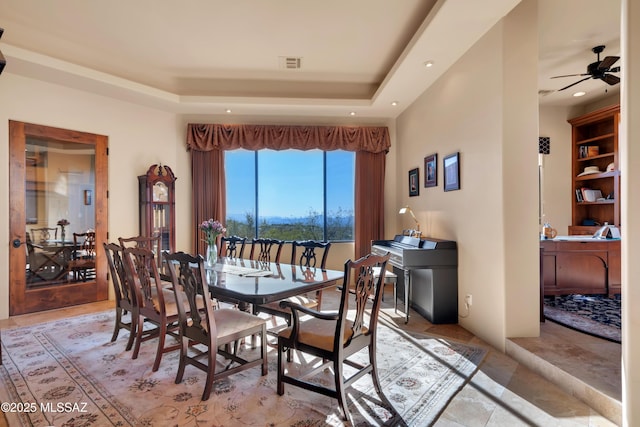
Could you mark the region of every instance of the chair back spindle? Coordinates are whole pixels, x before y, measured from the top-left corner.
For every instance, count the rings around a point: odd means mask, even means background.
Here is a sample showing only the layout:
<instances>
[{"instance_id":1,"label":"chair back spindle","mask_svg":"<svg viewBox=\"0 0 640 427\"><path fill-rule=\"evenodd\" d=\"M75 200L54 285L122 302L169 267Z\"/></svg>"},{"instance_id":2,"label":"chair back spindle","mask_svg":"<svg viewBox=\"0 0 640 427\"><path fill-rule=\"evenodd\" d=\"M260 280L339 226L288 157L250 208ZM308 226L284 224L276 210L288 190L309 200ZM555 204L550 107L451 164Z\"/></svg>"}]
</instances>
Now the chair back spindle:
<instances>
[{"instance_id":1,"label":"chair back spindle","mask_svg":"<svg viewBox=\"0 0 640 427\"><path fill-rule=\"evenodd\" d=\"M252 246L250 255L250 259L263 263L268 263L272 262L279 263L282 249L284 242L283 240L264 238L254 238L252 241ZM275 255L272 253L275 249Z\"/></svg>"},{"instance_id":2,"label":"chair back spindle","mask_svg":"<svg viewBox=\"0 0 640 427\"><path fill-rule=\"evenodd\" d=\"M204 277L205 271L203 258L199 256L195 257L183 252L167 253L165 257L171 280L174 285L174 291L177 304L182 336L188 337L193 335L194 331L202 337L216 336L215 323L213 319L213 305L208 289L205 289L206 278ZM209 329L210 322L213 329ZM214 345L209 339L209 344Z\"/></svg>"},{"instance_id":3,"label":"chair back spindle","mask_svg":"<svg viewBox=\"0 0 640 427\"><path fill-rule=\"evenodd\" d=\"M327 258L331 244L330 242L324 242L309 240L303 241L292 241L292 249L291 264L303 267L313 268L318 267L322 269L326 269L326 264ZM320 263L318 264L319 251L322 251Z\"/></svg>"},{"instance_id":4,"label":"chair back spindle","mask_svg":"<svg viewBox=\"0 0 640 427\"><path fill-rule=\"evenodd\" d=\"M226 237L222 235L218 255L222 257L233 258L243 258L246 241L246 237L232 236Z\"/></svg>"}]
</instances>

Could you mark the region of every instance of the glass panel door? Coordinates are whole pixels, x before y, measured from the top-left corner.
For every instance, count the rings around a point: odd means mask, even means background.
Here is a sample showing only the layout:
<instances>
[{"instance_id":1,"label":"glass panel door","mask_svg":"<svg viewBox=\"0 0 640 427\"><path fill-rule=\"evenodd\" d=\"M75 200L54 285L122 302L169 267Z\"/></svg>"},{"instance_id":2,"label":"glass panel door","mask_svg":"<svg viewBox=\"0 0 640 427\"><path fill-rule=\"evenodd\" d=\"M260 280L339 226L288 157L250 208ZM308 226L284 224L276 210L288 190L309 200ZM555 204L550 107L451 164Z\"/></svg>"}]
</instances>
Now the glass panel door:
<instances>
[{"instance_id":1,"label":"glass panel door","mask_svg":"<svg viewBox=\"0 0 640 427\"><path fill-rule=\"evenodd\" d=\"M10 189L10 225L11 247L9 263L10 316L103 300L108 298L107 264L102 245L107 239L107 136L93 134L14 121L9 121L10 137L9 151Z\"/></svg>"},{"instance_id":2,"label":"glass panel door","mask_svg":"<svg viewBox=\"0 0 640 427\"><path fill-rule=\"evenodd\" d=\"M91 239L87 240L87 232L95 232L95 205L92 200L95 189L95 147L85 144L27 139L25 154L26 175L25 180L26 235L27 255L25 270L27 288L55 285L95 277L95 247L89 247Z\"/></svg>"}]
</instances>

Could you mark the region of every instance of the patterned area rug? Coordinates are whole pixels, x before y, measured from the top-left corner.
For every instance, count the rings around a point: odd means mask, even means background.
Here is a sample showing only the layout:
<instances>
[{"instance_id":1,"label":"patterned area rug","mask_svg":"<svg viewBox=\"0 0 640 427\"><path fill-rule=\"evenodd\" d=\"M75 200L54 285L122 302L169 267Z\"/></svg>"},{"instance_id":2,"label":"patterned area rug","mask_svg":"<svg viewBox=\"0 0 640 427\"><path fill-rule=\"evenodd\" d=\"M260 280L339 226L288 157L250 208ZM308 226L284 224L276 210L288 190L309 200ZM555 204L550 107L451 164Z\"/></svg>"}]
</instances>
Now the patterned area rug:
<instances>
[{"instance_id":1,"label":"patterned area rug","mask_svg":"<svg viewBox=\"0 0 640 427\"><path fill-rule=\"evenodd\" d=\"M2 335L3 365L0 369L0 397L10 426L17 426L226 426L284 425L297 426L343 425L336 400L286 384L284 397L276 394L276 351L269 350L269 374L263 377L257 367L216 382L210 400L200 401L205 373L188 365L182 384L174 384L178 352L167 353L163 357L159 371L151 373L156 341L143 342L139 357L135 360L124 349L128 335L124 330L115 342L110 342L114 320L114 313L110 311L21 328L4 330ZM424 426L432 424L450 400L472 376L486 354L486 350L428 336L411 336L392 327L379 324L378 365L383 389L393 408L385 407L375 392L370 376L362 377L348 392L349 406L356 425L399 425ZM321 382L332 382L332 373L324 371L315 379ZM257 351L245 346L244 352ZM314 364L313 360L303 360L305 364Z\"/></svg>"},{"instance_id":2,"label":"patterned area rug","mask_svg":"<svg viewBox=\"0 0 640 427\"><path fill-rule=\"evenodd\" d=\"M546 318L560 324L585 333L615 342L621 343L621 301L619 295L612 299L601 295L585 295L574 294L563 296L544 297L544 313Z\"/></svg>"}]
</instances>

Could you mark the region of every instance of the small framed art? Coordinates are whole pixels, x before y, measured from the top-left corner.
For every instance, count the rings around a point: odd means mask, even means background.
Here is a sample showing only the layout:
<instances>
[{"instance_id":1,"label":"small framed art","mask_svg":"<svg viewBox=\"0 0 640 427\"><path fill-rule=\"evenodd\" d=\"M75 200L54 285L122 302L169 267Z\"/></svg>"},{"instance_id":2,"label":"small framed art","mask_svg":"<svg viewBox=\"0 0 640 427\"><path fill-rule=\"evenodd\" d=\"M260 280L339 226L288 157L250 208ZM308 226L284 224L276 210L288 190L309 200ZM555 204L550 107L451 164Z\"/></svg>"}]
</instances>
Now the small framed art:
<instances>
[{"instance_id":1,"label":"small framed art","mask_svg":"<svg viewBox=\"0 0 640 427\"><path fill-rule=\"evenodd\" d=\"M408 174L409 182L409 196L418 196L419 194L419 168L416 168L409 171L409 176Z\"/></svg>"},{"instance_id":2,"label":"small framed art","mask_svg":"<svg viewBox=\"0 0 640 427\"><path fill-rule=\"evenodd\" d=\"M437 186L437 154L433 154L424 158L425 176L424 187L433 187Z\"/></svg>"},{"instance_id":3,"label":"small framed art","mask_svg":"<svg viewBox=\"0 0 640 427\"><path fill-rule=\"evenodd\" d=\"M459 151L443 158L444 191L451 191L460 189L460 179L459 156Z\"/></svg>"}]
</instances>

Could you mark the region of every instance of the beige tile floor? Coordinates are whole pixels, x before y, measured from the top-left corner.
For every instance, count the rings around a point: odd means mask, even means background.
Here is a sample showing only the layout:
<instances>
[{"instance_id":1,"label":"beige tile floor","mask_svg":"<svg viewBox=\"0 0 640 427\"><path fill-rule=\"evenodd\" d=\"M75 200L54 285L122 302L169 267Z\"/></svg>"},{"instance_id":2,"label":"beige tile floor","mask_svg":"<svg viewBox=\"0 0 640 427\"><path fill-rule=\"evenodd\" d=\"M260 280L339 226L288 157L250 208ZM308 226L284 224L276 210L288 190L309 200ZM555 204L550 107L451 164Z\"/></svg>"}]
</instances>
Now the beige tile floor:
<instances>
[{"instance_id":1,"label":"beige tile floor","mask_svg":"<svg viewBox=\"0 0 640 427\"><path fill-rule=\"evenodd\" d=\"M507 349L511 356L495 350L458 325L433 325L412 310L409 324L405 325L402 313L395 314L392 305L392 296L389 288L382 312L383 317L408 330L440 336L474 345L486 347L489 351L478 371L445 408L435 423L436 427L470 426L589 426L593 427L617 425L592 408L598 404L587 405L575 396L576 380L581 383L588 378L602 378L588 386L611 399L613 406L620 401L619 360L619 346L580 334L550 323L543 324L541 338L512 339ZM34 314L19 316L0 321L0 328L23 326L70 316L110 309L114 303L107 301ZM600 411L615 421L619 415L606 406ZM562 379L560 386L546 380L544 375ZM332 300L332 292L325 292L323 306ZM568 370L573 367L573 372L561 375L553 369ZM575 357L588 350L589 356ZM6 421L0 417L0 426L6 426ZM600 355L596 364L593 355Z\"/></svg>"}]
</instances>

